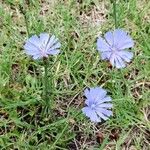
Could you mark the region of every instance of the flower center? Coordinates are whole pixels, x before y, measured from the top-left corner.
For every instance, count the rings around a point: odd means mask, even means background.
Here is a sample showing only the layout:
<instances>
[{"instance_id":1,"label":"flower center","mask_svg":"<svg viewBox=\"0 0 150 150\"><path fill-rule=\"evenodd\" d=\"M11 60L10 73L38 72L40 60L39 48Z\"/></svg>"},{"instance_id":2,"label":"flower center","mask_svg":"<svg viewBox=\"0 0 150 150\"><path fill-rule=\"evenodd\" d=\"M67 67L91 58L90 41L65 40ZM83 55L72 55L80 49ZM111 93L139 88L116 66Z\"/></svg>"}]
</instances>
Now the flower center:
<instances>
[{"instance_id":1,"label":"flower center","mask_svg":"<svg viewBox=\"0 0 150 150\"><path fill-rule=\"evenodd\" d=\"M118 49L114 46L111 47L112 52L114 52L114 54L117 50Z\"/></svg>"},{"instance_id":2,"label":"flower center","mask_svg":"<svg viewBox=\"0 0 150 150\"><path fill-rule=\"evenodd\" d=\"M47 56L44 45L41 45L40 50L41 50L41 54L43 57L47 57Z\"/></svg>"},{"instance_id":3,"label":"flower center","mask_svg":"<svg viewBox=\"0 0 150 150\"><path fill-rule=\"evenodd\" d=\"M93 105L92 103L91 108L94 109L96 105L94 103Z\"/></svg>"}]
</instances>

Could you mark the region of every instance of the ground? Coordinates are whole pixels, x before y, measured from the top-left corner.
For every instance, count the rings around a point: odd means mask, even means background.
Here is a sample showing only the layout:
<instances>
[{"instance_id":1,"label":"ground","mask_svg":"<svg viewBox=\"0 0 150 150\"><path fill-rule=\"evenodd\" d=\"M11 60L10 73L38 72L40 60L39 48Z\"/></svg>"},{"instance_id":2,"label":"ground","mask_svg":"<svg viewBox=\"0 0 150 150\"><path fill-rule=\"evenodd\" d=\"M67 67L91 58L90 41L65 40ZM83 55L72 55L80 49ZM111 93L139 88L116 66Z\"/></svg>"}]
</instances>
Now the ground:
<instances>
[{"instance_id":1,"label":"ground","mask_svg":"<svg viewBox=\"0 0 150 150\"><path fill-rule=\"evenodd\" d=\"M106 61L101 60L96 49L96 40L98 36L103 36L106 31L114 29L113 6L110 0L28 0L24 1L14 0L0 0L0 85L0 150L50 150L48 149L56 150L148 150L150 139L150 42L150 1L146 0L117 0L117 19L118 27L127 30L135 42L135 46L131 50L134 54L133 60L126 68L119 70L115 69ZM55 35L59 38L62 45L60 54L56 57L49 57L49 76L48 81L50 84L50 106L54 111L44 109L42 96L43 88L43 80L44 69L41 60L35 61L25 54L23 46L27 38L34 34L38 34L42 32L47 32ZM85 98L83 94L85 87L101 86L106 89L113 100L113 116L106 121L96 124L91 122L81 111L84 105Z\"/></svg>"}]
</instances>

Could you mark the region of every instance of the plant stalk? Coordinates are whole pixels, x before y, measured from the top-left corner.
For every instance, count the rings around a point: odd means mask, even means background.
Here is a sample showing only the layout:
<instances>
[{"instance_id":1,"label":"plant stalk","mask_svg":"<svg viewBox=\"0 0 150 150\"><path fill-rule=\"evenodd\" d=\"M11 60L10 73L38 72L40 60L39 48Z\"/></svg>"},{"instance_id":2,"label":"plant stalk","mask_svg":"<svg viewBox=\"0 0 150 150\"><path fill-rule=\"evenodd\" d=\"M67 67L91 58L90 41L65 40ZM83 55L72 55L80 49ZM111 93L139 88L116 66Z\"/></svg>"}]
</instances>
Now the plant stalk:
<instances>
[{"instance_id":1,"label":"plant stalk","mask_svg":"<svg viewBox=\"0 0 150 150\"><path fill-rule=\"evenodd\" d=\"M44 94L44 98L46 106L49 106L48 91L48 59L47 58L43 58L44 66L44 72L45 70L44 77L44 92L43 90Z\"/></svg>"},{"instance_id":2,"label":"plant stalk","mask_svg":"<svg viewBox=\"0 0 150 150\"><path fill-rule=\"evenodd\" d=\"M113 14L115 26L116 29L118 27L117 22L117 15L116 4L116 0L113 0Z\"/></svg>"},{"instance_id":3,"label":"plant stalk","mask_svg":"<svg viewBox=\"0 0 150 150\"><path fill-rule=\"evenodd\" d=\"M23 7L20 3L19 6L20 11L23 15L25 22L26 29L28 37L29 37L30 34L29 29L28 19L27 14L25 8L23 8L24 4Z\"/></svg>"}]
</instances>

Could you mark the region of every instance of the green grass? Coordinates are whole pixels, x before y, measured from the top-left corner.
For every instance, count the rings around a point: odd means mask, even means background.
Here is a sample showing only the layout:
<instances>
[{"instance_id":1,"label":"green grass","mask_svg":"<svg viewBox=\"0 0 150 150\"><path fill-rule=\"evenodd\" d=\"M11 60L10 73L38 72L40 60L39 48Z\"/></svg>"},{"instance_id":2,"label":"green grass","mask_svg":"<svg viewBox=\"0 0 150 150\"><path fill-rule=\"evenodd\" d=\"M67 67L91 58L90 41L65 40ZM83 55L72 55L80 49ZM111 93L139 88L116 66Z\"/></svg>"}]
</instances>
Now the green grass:
<instances>
[{"instance_id":1,"label":"green grass","mask_svg":"<svg viewBox=\"0 0 150 150\"><path fill-rule=\"evenodd\" d=\"M119 27L128 30L135 41L135 46L132 50L134 53L134 59L125 69L119 70L111 68L107 61L99 60L99 55L96 49L96 39L98 35L102 35L109 30L114 29L113 6L110 1L100 0L83 0L78 2L74 0L69 0L63 1L59 0L53 1L48 3L48 0L41 1L32 0L20 2L16 0L3 0L0 5L0 100L0 150L10 150L14 149L23 150L69 150L103 150L108 149L121 150L126 148L138 150L148 150L149 142L148 144L150 129L150 105L149 107L150 97L150 30L149 26L150 2L145 0L119 0L117 3L117 23ZM23 46L26 39L32 35L41 33L46 32L54 34L59 38L62 44L61 53L58 57L49 57L49 69L48 73L50 86L50 90L52 93L50 98L52 107L54 111L53 116L55 116L53 121L51 121L52 114L48 111L43 113L43 101L41 96L43 91L43 86L42 82L44 71L41 61L34 61L25 54L23 50ZM83 92L85 87L101 86L108 90L109 95L113 98L113 102L114 106L113 110L114 116L105 122L98 124L93 124L82 114L81 109L84 105L84 101ZM97 133L104 135L101 142L96 142L101 140L97 135Z\"/></svg>"}]
</instances>

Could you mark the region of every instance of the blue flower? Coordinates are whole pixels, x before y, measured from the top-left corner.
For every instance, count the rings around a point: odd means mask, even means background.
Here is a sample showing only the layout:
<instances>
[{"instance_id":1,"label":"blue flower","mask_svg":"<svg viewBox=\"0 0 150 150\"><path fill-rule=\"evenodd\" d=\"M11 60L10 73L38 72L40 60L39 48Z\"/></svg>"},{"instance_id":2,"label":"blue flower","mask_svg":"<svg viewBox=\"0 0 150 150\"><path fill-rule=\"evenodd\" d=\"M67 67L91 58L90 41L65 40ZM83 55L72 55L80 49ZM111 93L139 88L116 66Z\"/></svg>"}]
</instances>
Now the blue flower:
<instances>
[{"instance_id":1,"label":"blue flower","mask_svg":"<svg viewBox=\"0 0 150 150\"><path fill-rule=\"evenodd\" d=\"M101 58L104 60L109 60L111 64L117 68L124 68L126 66L125 62L130 62L133 56L133 53L126 50L129 48L132 48L134 46L134 42L130 36L126 32L121 29L117 29L112 32L111 31L107 32L104 36L104 38L99 37L97 40L97 49L101 54Z\"/></svg>"},{"instance_id":2,"label":"blue flower","mask_svg":"<svg viewBox=\"0 0 150 150\"><path fill-rule=\"evenodd\" d=\"M112 111L107 109L113 108L112 107L112 104L110 103L111 101L111 97L107 96L106 94L107 94L106 90L103 89L99 87L95 87L97 88L91 88L88 90L87 88L84 93L87 99L86 99L85 103L87 106L82 109L82 112L88 117L89 117L92 122L101 122L101 119L106 120L112 115Z\"/></svg>"},{"instance_id":3,"label":"blue flower","mask_svg":"<svg viewBox=\"0 0 150 150\"><path fill-rule=\"evenodd\" d=\"M50 36L49 34L45 33L41 33L39 36L35 35L34 35L27 40L24 46L25 52L27 54L33 57L33 59L40 59L44 57L48 57L48 55L57 55L60 51L59 49L61 45L58 39L54 35Z\"/></svg>"}]
</instances>

